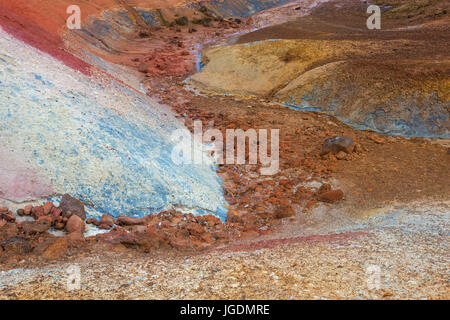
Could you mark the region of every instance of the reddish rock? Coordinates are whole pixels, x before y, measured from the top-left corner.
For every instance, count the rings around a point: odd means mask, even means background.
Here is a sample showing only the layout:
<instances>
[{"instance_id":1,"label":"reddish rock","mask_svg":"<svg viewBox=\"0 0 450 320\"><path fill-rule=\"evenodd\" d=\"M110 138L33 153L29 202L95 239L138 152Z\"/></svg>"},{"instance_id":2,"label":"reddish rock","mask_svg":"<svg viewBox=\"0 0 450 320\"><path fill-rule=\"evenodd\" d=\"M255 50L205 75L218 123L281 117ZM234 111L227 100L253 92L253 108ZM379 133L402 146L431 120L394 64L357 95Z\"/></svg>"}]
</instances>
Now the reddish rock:
<instances>
[{"instance_id":1,"label":"reddish rock","mask_svg":"<svg viewBox=\"0 0 450 320\"><path fill-rule=\"evenodd\" d=\"M215 216L211 215L203 215L205 216L201 216L204 221L205 225L206 225L211 228L218 224L221 224L221 220Z\"/></svg>"},{"instance_id":2,"label":"reddish rock","mask_svg":"<svg viewBox=\"0 0 450 320\"><path fill-rule=\"evenodd\" d=\"M142 225L146 224L146 222L145 220L141 218L137 218L124 216L121 216L116 219L115 224L123 226L123 225L127 226L138 225Z\"/></svg>"},{"instance_id":3,"label":"reddish rock","mask_svg":"<svg viewBox=\"0 0 450 320\"><path fill-rule=\"evenodd\" d=\"M68 194L63 195L59 208L63 211L62 212L63 216L69 218L73 215L77 215L79 217L84 221L86 219L86 215L84 205L80 200L74 198Z\"/></svg>"},{"instance_id":4,"label":"reddish rock","mask_svg":"<svg viewBox=\"0 0 450 320\"><path fill-rule=\"evenodd\" d=\"M111 229L111 226L110 226L106 224L100 224L98 227L101 229L107 230Z\"/></svg>"},{"instance_id":5,"label":"reddish rock","mask_svg":"<svg viewBox=\"0 0 450 320\"><path fill-rule=\"evenodd\" d=\"M324 185L323 183L319 189L318 188L317 194L319 195L326 192L331 191L331 189L332 189L330 184L326 183Z\"/></svg>"},{"instance_id":6,"label":"reddish rock","mask_svg":"<svg viewBox=\"0 0 450 320\"><path fill-rule=\"evenodd\" d=\"M43 205L44 215L49 215L53 207L53 203L48 201L49 202L47 202Z\"/></svg>"},{"instance_id":7,"label":"reddish rock","mask_svg":"<svg viewBox=\"0 0 450 320\"><path fill-rule=\"evenodd\" d=\"M46 232L50 227L50 223L46 220L42 220L40 221L26 221L21 223L20 225L25 233L29 235L38 234Z\"/></svg>"},{"instance_id":8,"label":"reddish rock","mask_svg":"<svg viewBox=\"0 0 450 320\"><path fill-rule=\"evenodd\" d=\"M51 217L52 221L59 221L59 219L62 215L62 211L61 209L56 207L52 207L51 212Z\"/></svg>"},{"instance_id":9,"label":"reddish rock","mask_svg":"<svg viewBox=\"0 0 450 320\"><path fill-rule=\"evenodd\" d=\"M63 230L65 226L66 225L62 222L56 222L53 227L55 228L53 229L59 230Z\"/></svg>"},{"instance_id":10,"label":"reddish rock","mask_svg":"<svg viewBox=\"0 0 450 320\"><path fill-rule=\"evenodd\" d=\"M293 210L292 206L288 205L290 206L282 206L277 208L275 212L275 217L279 219L290 217L294 215L295 215L295 211Z\"/></svg>"},{"instance_id":11,"label":"reddish rock","mask_svg":"<svg viewBox=\"0 0 450 320\"><path fill-rule=\"evenodd\" d=\"M310 202L309 200L305 206L306 209L309 209L313 207L317 202L317 200L310 200Z\"/></svg>"},{"instance_id":12,"label":"reddish rock","mask_svg":"<svg viewBox=\"0 0 450 320\"><path fill-rule=\"evenodd\" d=\"M43 206L35 206L37 207L33 207L31 211L31 215L36 219L39 219L37 218L44 215L44 210Z\"/></svg>"},{"instance_id":13,"label":"reddish rock","mask_svg":"<svg viewBox=\"0 0 450 320\"><path fill-rule=\"evenodd\" d=\"M328 191L323 193L318 196L318 199L325 202L337 202L343 199L344 195L343 191L339 189L338 190L334 190Z\"/></svg>"},{"instance_id":14,"label":"reddish rock","mask_svg":"<svg viewBox=\"0 0 450 320\"><path fill-rule=\"evenodd\" d=\"M52 220L50 216L42 216L38 217L37 221L47 221L50 225L52 222Z\"/></svg>"},{"instance_id":15,"label":"reddish rock","mask_svg":"<svg viewBox=\"0 0 450 320\"><path fill-rule=\"evenodd\" d=\"M343 160L347 157L347 153L343 151L341 151L336 154L336 158L339 160Z\"/></svg>"},{"instance_id":16,"label":"reddish rock","mask_svg":"<svg viewBox=\"0 0 450 320\"><path fill-rule=\"evenodd\" d=\"M28 205L24 207L24 215L28 216L32 214L31 213L33 207L32 205Z\"/></svg>"},{"instance_id":17,"label":"reddish rock","mask_svg":"<svg viewBox=\"0 0 450 320\"><path fill-rule=\"evenodd\" d=\"M353 152L355 147L355 143L352 138L345 136L341 136L343 137L335 137L326 139L323 145L321 155L325 155L329 153L333 154L337 154L342 151L346 153L351 153Z\"/></svg>"},{"instance_id":18,"label":"reddish rock","mask_svg":"<svg viewBox=\"0 0 450 320\"><path fill-rule=\"evenodd\" d=\"M113 227L115 223L114 222L114 218L107 214L103 214L100 221L100 225L105 225L109 227L109 228Z\"/></svg>"},{"instance_id":19,"label":"reddish rock","mask_svg":"<svg viewBox=\"0 0 450 320\"><path fill-rule=\"evenodd\" d=\"M86 219L85 223L88 224L94 224L94 220L95 221L97 220L93 218L89 218L87 219Z\"/></svg>"},{"instance_id":20,"label":"reddish rock","mask_svg":"<svg viewBox=\"0 0 450 320\"><path fill-rule=\"evenodd\" d=\"M65 227L66 231L69 233L75 232L82 233L85 231L85 224L83 220L77 215L73 214L69 219Z\"/></svg>"}]
</instances>

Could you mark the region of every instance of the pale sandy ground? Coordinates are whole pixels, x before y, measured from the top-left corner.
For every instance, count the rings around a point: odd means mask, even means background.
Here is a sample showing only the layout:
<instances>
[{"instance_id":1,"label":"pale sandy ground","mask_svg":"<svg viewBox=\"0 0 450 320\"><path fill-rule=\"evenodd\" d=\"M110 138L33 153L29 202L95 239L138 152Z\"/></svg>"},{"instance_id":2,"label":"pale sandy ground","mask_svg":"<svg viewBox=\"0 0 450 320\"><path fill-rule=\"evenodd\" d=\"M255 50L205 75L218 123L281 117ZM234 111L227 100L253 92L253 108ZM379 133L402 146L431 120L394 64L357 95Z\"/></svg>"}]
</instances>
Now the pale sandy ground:
<instances>
[{"instance_id":1,"label":"pale sandy ground","mask_svg":"<svg viewBox=\"0 0 450 320\"><path fill-rule=\"evenodd\" d=\"M67 290L67 269L71 264L56 264L34 269L18 269L0 272L0 299L219 299L449 299L449 253L448 238L450 206L448 202L429 205L412 206L407 209L393 209L340 231L363 231L371 234L352 237L346 240L332 240L306 241L266 249L232 252L228 249L215 252L186 257L164 258L135 257L131 253L128 258L117 260L110 255L98 256L94 255L79 261L72 261L81 269L81 289L72 291Z\"/></svg>"}]
</instances>

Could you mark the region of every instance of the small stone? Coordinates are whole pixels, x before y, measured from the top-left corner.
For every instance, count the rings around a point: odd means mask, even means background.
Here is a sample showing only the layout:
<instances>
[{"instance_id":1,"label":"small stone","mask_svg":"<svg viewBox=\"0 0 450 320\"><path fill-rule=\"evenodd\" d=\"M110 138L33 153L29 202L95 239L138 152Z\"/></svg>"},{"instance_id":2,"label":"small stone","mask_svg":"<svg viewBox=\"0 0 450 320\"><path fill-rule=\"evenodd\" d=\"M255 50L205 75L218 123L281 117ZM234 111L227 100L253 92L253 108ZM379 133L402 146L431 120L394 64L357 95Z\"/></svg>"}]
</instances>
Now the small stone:
<instances>
[{"instance_id":1,"label":"small stone","mask_svg":"<svg viewBox=\"0 0 450 320\"><path fill-rule=\"evenodd\" d=\"M105 224L101 224L98 226L100 229L107 230L111 229L111 227L109 225Z\"/></svg>"},{"instance_id":2,"label":"small stone","mask_svg":"<svg viewBox=\"0 0 450 320\"><path fill-rule=\"evenodd\" d=\"M24 215L29 216L31 213L33 206L31 205L27 205L26 207L25 205L24 211Z\"/></svg>"},{"instance_id":3,"label":"small stone","mask_svg":"<svg viewBox=\"0 0 450 320\"><path fill-rule=\"evenodd\" d=\"M48 201L49 202L47 202L43 205L44 215L49 215L53 207L53 203Z\"/></svg>"},{"instance_id":4,"label":"small stone","mask_svg":"<svg viewBox=\"0 0 450 320\"><path fill-rule=\"evenodd\" d=\"M345 151L341 151L337 153L336 158L339 160L343 160L347 157L347 153L343 152Z\"/></svg>"},{"instance_id":5,"label":"small stone","mask_svg":"<svg viewBox=\"0 0 450 320\"><path fill-rule=\"evenodd\" d=\"M354 151L355 143L352 138L345 136L341 136L343 137L335 137L326 139L323 145L321 155L325 155L329 153L336 154L342 151L346 153L351 153Z\"/></svg>"},{"instance_id":6,"label":"small stone","mask_svg":"<svg viewBox=\"0 0 450 320\"><path fill-rule=\"evenodd\" d=\"M63 230L65 226L66 225L62 222L58 222L54 224L54 229L59 230Z\"/></svg>"},{"instance_id":7,"label":"small stone","mask_svg":"<svg viewBox=\"0 0 450 320\"><path fill-rule=\"evenodd\" d=\"M100 221L100 225L104 225L108 226L108 230L109 229L114 226L114 218L107 214L103 214Z\"/></svg>"},{"instance_id":8,"label":"small stone","mask_svg":"<svg viewBox=\"0 0 450 320\"><path fill-rule=\"evenodd\" d=\"M36 219L39 219L37 218L44 215L44 210L43 206L35 206L37 207L33 207L33 209L31 211L32 216Z\"/></svg>"},{"instance_id":9,"label":"small stone","mask_svg":"<svg viewBox=\"0 0 450 320\"><path fill-rule=\"evenodd\" d=\"M329 191L331 191L331 189L332 189L330 184L326 183L324 183L324 185L323 183L319 189L318 188L317 194L319 194L319 195Z\"/></svg>"},{"instance_id":10,"label":"small stone","mask_svg":"<svg viewBox=\"0 0 450 320\"><path fill-rule=\"evenodd\" d=\"M30 235L42 233L46 232L50 227L50 223L46 220L42 220L40 221L27 221L23 222L20 224L25 233Z\"/></svg>"},{"instance_id":11,"label":"small stone","mask_svg":"<svg viewBox=\"0 0 450 320\"><path fill-rule=\"evenodd\" d=\"M339 189L338 190L334 190L328 191L323 193L318 196L318 199L325 202L329 202L334 203L332 202L337 202L343 199L344 195L343 191Z\"/></svg>"},{"instance_id":12,"label":"small stone","mask_svg":"<svg viewBox=\"0 0 450 320\"><path fill-rule=\"evenodd\" d=\"M0 212L0 219L2 219L8 222L15 222L16 218L14 217L12 212L10 211L8 212Z\"/></svg>"},{"instance_id":13,"label":"small stone","mask_svg":"<svg viewBox=\"0 0 450 320\"><path fill-rule=\"evenodd\" d=\"M294 214L295 216L295 212L292 207L293 206L280 206L282 207L278 207L275 212L275 216L276 218L281 219L293 216Z\"/></svg>"},{"instance_id":14,"label":"small stone","mask_svg":"<svg viewBox=\"0 0 450 320\"><path fill-rule=\"evenodd\" d=\"M133 225L142 225L147 223L142 219L140 218L129 217L125 216L121 216L116 219L115 224L120 225L132 226Z\"/></svg>"},{"instance_id":15,"label":"small stone","mask_svg":"<svg viewBox=\"0 0 450 320\"><path fill-rule=\"evenodd\" d=\"M50 216L42 216L38 217L37 221L47 221L50 225L52 222L52 220Z\"/></svg>"},{"instance_id":16,"label":"small stone","mask_svg":"<svg viewBox=\"0 0 450 320\"><path fill-rule=\"evenodd\" d=\"M60 208L54 207L51 210L51 217L52 221L59 221L59 220L62 216L62 210Z\"/></svg>"},{"instance_id":17,"label":"small stone","mask_svg":"<svg viewBox=\"0 0 450 320\"><path fill-rule=\"evenodd\" d=\"M63 216L69 218L73 214L79 216L83 221L86 219L86 215L84 205L80 200L74 198L68 194L63 195L59 208L63 211L62 212Z\"/></svg>"},{"instance_id":18,"label":"small stone","mask_svg":"<svg viewBox=\"0 0 450 320\"><path fill-rule=\"evenodd\" d=\"M66 227L65 225L66 230L69 234L73 232L83 233L85 230L85 224L83 220L78 216L76 215L72 215L67 222Z\"/></svg>"}]
</instances>

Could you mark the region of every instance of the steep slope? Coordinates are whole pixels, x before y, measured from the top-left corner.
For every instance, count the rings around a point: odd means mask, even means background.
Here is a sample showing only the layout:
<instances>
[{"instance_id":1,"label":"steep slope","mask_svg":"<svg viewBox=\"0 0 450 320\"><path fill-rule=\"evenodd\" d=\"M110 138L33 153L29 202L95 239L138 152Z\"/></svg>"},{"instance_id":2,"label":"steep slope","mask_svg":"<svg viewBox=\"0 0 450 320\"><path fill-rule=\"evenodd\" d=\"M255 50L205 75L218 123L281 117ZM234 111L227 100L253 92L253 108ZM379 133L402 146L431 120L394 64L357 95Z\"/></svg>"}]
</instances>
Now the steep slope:
<instances>
[{"instance_id":1,"label":"steep slope","mask_svg":"<svg viewBox=\"0 0 450 320\"><path fill-rule=\"evenodd\" d=\"M224 203L220 182L212 167L202 166L176 165L170 157L175 143L171 140L171 132L183 126L169 110L141 94L104 76L87 76L70 68L1 31L0 36L0 115L1 159L1 169L2 183L0 187L2 199L17 202L29 201L69 193L79 198L98 212L116 215L144 215L170 206L214 213L223 218L225 214Z\"/></svg>"}]
</instances>

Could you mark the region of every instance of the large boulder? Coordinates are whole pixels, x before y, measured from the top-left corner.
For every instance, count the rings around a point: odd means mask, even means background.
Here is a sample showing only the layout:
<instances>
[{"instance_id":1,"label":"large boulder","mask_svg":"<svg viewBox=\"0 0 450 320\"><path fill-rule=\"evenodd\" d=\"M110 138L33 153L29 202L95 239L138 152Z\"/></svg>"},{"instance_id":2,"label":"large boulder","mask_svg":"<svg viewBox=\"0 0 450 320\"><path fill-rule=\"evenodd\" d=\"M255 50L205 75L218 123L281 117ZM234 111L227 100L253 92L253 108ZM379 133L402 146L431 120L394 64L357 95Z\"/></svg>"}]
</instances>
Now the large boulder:
<instances>
[{"instance_id":1,"label":"large boulder","mask_svg":"<svg viewBox=\"0 0 450 320\"><path fill-rule=\"evenodd\" d=\"M68 233L75 233L82 234L85 230L85 224L83 220L78 216L76 215L72 215L67 222L65 228Z\"/></svg>"},{"instance_id":2,"label":"large boulder","mask_svg":"<svg viewBox=\"0 0 450 320\"><path fill-rule=\"evenodd\" d=\"M64 194L62 198L60 204L60 208L62 211L63 216L69 218L73 215L77 215L79 217L84 221L86 219L86 215L84 205L82 202L77 199L74 198L68 194Z\"/></svg>"}]
</instances>

